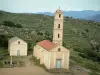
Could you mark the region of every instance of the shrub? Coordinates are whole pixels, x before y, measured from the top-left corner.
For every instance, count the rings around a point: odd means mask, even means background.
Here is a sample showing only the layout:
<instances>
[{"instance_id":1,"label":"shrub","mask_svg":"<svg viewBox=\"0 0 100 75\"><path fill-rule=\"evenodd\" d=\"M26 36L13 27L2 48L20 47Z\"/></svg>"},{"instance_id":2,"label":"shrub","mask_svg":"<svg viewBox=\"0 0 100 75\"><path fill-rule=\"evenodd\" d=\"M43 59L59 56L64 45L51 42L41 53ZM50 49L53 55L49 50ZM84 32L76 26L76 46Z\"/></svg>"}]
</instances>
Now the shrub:
<instances>
[{"instance_id":1,"label":"shrub","mask_svg":"<svg viewBox=\"0 0 100 75\"><path fill-rule=\"evenodd\" d=\"M0 47L8 47L8 38L13 37L9 35L0 35Z\"/></svg>"},{"instance_id":2,"label":"shrub","mask_svg":"<svg viewBox=\"0 0 100 75\"><path fill-rule=\"evenodd\" d=\"M2 23L6 26L13 27L15 27L15 24L13 22L9 21L5 21Z\"/></svg>"},{"instance_id":3,"label":"shrub","mask_svg":"<svg viewBox=\"0 0 100 75\"><path fill-rule=\"evenodd\" d=\"M81 52L82 54L83 50L79 48L76 48L72 49L78 52Z\"/></svg>"},{"instance_id":4,"label":"shrub","mask_svg":"<svg viewBox=\"0 0 100 75\"><path fill-rule=\"evenodd\" d=\"M5 21L4 20L3 25L7 26L12 27L22 28L23 26L20 24L16 24L11 21Z\"/></svg>"},{"instance_id":5,"label":"shrub","mask_svg":"<svg viewBox=\"0 0 100 75\"><path fill-rule=\"evenodd\" d=\"M24 27L20 24L16 24L16 27L18 28L22 28Z\"/></svg>"},{"instance_id":6,"label":"shrub","mask_svg":"<svg viewBox=\"0 0 100 75\"><path fill-rule=\"evenodd\" d=\"M79 53L80 56L84 58L85 58L98 62L100 62L100 53L94 52L96 51L89 50L85 50L81 53Z\"/></svg>"}]
</instances>

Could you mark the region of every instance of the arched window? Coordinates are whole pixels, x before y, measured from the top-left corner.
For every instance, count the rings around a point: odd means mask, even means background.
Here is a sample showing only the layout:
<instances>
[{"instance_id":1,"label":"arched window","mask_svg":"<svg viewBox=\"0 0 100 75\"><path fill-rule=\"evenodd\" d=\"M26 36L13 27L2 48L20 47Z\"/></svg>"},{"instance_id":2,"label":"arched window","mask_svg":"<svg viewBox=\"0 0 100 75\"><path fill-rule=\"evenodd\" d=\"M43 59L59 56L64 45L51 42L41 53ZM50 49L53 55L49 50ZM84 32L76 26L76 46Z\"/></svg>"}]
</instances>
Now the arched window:
<instances>
[{"instance_id":1,"label":"arched window","mask_svg":"<svg viewBox=\"0 0 100 75\"><path fill-rule=\"evenodd\" d=\"M59 14L59 18L61 18L61 14Z\"/></svg>"},{"instance_id":2,"label":"arched window","mask_svg":"<svg viewBox=\"0 0 100 75\"><path fill-rule=\"evenodd\" d=\"M61 51L60 47L59 49L58 47L58 51Z\"/></svg>"},{"instance_id":3,"label":"arched window","mask_svg":"<svg viewBox=\"0 0 100 75\"><path fill-rule=\"evenodd\" d=\"M18 41L18 44L20 44L20 41Z\"/></svg>"},{"instance_id":4,"label":"arched window","mask_svg":"<svg viewBox=\"0 0 100 75\"><path fill-rule=\"evenodd\" d=\"M60 34L58 34L58 38L60 38Z\"/></svg>"},{"instance_id":5,"label":"arched window","mask_svg":"<svg viewBox=\"0 0 100 75\"><path fill-rule=\"evenodd\" d=\"M58 24L58 28L60 28L60 24Z\"/></svg>"}]
</instances>

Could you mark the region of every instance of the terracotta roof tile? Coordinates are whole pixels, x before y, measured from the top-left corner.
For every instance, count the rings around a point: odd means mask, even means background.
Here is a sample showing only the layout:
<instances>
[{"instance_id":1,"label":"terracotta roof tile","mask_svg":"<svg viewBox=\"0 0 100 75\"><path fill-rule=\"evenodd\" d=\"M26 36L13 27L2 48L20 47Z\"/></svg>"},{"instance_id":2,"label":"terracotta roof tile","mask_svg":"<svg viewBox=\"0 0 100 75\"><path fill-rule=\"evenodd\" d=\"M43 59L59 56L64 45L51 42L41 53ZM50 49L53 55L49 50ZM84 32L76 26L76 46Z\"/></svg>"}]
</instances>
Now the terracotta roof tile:
<instances>
[{"instance_id":1,"label":"terracotta roof tile","mask_svg":"<svg viewBox=\"0 0 100 75\"><path fill-rule=\"evenodd\" d=\"M37 43L38 45L44 48L49 51L50 50L56 47L58 45L48 40L44 40L42 41Z\"/></svg>"}]
</instances>

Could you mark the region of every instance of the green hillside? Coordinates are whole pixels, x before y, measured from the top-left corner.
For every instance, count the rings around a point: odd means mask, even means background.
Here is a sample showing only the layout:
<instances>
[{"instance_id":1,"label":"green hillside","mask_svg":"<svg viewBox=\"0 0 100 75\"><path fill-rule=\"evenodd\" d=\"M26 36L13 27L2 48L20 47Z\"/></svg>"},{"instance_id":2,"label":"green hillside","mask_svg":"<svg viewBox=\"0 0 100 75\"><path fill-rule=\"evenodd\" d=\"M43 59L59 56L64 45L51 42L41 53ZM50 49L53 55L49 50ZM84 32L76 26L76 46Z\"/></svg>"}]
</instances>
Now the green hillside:
<instances>
[{"instance_id":1,"label":"green hillside","mask_svg":"<svg viewBox=\"0 0 100 75\"><path fill-rule=\"evenodd\" d=\"M100 72L100 22L87 21L85 20L74 19L71 17L65 17L64 22L64 46L67 48L71 49L71 60L74 60L77 64L87 68L93 70L94 73L95 71L95 75L96 75L97 72ZM8 39L13 36L17 36L25 40L29 43L29 47L31 50L36 43L36 42L40 41L44 39L48 39L51 40L52 38L53 29L54 17L49 16L45 15L35 14L24 14L16 13L18 14L12 13L10 13L1 11L0 14L0 33L2 44L1 43L0 47L4 46L5 48L5 45L3 45L3 40ZM22 26L21 28L19 27L7 25L5 25L5 21L11 22L15 25L20 24ZM3 39L2 40L2 36L7 36L7 38ZM99 75L98 73L97 75Z\"/></svg>"}]
</instances>

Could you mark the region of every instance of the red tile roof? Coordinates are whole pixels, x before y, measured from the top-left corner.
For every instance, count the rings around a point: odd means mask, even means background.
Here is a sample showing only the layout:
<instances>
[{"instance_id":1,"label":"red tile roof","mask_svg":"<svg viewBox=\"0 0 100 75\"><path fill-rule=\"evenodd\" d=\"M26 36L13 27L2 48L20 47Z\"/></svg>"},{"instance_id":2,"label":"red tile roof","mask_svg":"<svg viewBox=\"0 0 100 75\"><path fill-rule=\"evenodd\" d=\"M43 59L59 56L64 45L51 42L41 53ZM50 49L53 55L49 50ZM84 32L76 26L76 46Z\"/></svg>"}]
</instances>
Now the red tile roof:
<instances>
[{"instance_id":1,"label":"red tile roof","mask_svg":"<svg viewBox=\"0 0 100 75\"><path fill-rule=\"evenodd\" d=\"M48 40L44 40L42 41L37 43L38 45L44 48L49 51L50 50L56 47L58 45Z\"/></svg>"}]
</instances>

